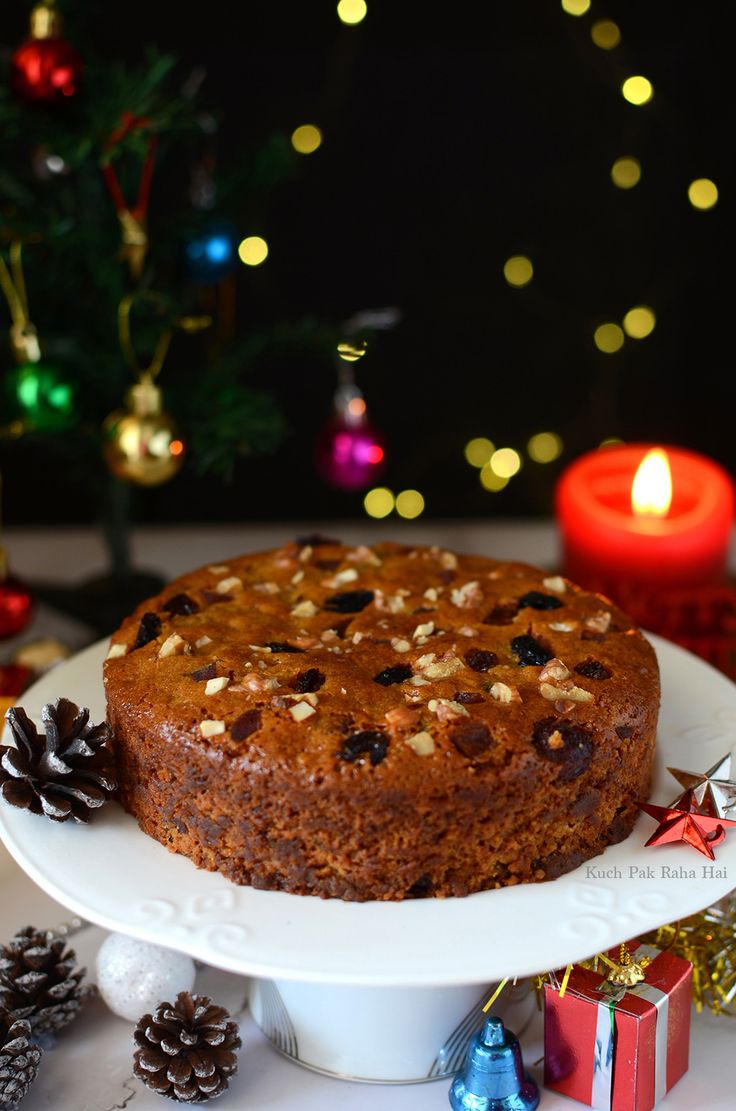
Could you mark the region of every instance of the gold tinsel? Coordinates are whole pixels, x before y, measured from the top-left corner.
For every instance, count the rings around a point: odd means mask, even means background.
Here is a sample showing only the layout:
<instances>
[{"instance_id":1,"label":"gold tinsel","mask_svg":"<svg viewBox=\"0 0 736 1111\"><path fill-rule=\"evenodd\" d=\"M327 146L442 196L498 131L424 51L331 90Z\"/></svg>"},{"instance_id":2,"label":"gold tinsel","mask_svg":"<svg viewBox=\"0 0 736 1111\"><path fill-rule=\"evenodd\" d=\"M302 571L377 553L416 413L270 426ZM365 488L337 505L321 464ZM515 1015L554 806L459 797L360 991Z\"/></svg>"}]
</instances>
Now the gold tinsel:
<instances>
[{"instance_id":1,"label":"gold tinsel","mask_svg":"<svg viewBox=\"0 0 736 1111\"><path fill-rule=\"evenodd\" d=\"M696 1009L700 1013L705 1006L715 1014L736 1017L736 890L716 904L682 921L663 926L642 937L641 941L672 952L693 963L693 996Z\"/></svg>"}]
</instances>

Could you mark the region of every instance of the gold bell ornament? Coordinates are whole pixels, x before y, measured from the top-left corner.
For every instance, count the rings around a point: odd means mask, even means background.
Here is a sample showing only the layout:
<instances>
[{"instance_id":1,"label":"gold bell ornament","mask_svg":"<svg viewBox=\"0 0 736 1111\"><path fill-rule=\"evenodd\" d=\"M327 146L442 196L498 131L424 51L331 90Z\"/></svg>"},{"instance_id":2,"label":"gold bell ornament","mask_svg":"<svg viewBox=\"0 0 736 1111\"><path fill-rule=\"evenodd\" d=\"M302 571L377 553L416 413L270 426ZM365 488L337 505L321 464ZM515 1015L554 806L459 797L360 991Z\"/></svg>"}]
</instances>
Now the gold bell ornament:
<instances>
[{"instance_id":1,"label":"gold bell ornament","mask_svg":"<svg viewBox=\"0 0 736 1111\"><path fill-rule=\"evenodd\" d=\"M121 480L141 486L158 486L170 481L179 471L184 461L185 445L172 418L163 410L162 393L150 374L144 372L138 382L129 389L125 398L125 408L111 413L103 424L104 445L103 450L104 458L111 473Z\"/></svg>"},{"instance_id":2,"label":"gold bell ornament","mask_svg":"<svg viewBox=\"0 0 736 1111\"><path fill-rule=\"evenodd\" d=\"M174 328L169 326L161 333L149 367L140 367L132 342L130 318L134 297L127 297L120 304L118 319L121 348L138 381L126 392L124 408L111 413L103 423L103 456L111 473L123 481L145 487L162 485L174 478L183 464L186 447L174 421L163 407L162 391L156 384L169 348ZM198 331L211 323L210 318L182 317L173 325L188 332ZM160 303L160 296L151 292L137 297Z\"/></svg>"}]
</instances>

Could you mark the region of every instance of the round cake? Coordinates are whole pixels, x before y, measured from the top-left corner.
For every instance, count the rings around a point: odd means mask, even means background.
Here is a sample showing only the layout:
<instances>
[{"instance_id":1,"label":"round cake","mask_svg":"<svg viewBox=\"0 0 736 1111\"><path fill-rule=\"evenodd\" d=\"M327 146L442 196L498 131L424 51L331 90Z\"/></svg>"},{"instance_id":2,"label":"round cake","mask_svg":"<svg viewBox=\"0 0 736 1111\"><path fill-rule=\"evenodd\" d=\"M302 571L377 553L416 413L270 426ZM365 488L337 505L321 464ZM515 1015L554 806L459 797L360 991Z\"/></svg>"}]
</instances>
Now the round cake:
<instances>
[{"instance_id":1,"label":"round cake","mask_svg":"<svg viewBox=\"0 0 736 1111\"><path fill-rule=\"evenodd\" d=\"M505 885L553 879L628 836L649 789L659 702L659 675L653 648L610 601L527 565L398 544L352 547L315 535L268 552L241 556L185 574L131 615L114 635L104 671L109 721L114 731L122 803L147 834L204 868L220 872L241 885L352 900L456 896Z\"/></svg>"}]
</instances>

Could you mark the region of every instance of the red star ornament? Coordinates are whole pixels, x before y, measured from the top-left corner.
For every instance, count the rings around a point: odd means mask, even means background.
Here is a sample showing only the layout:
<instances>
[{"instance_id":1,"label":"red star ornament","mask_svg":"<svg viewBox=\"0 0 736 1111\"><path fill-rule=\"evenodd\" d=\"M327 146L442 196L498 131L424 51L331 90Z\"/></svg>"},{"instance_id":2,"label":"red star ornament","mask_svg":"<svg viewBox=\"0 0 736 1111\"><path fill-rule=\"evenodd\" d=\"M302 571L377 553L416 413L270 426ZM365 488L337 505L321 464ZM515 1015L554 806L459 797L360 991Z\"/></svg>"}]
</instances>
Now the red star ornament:
<instances>
[{"instance_id":1,"label":"red star ornament","mask_svg":"<svg viewBox=\"0 0 736 1111\"><path fill-rule=\"evenodd\" d=\"M736 826L736 821L704 814L699 809L693 798L693 790L689 789L672 805L665 807L644 803L640 808L659 822L659 826L647 841L646 845L682 842L689 844L711 859L716 859L712 848L724 841L726 834L726 827Z\"/></svg>"}]
</instances>

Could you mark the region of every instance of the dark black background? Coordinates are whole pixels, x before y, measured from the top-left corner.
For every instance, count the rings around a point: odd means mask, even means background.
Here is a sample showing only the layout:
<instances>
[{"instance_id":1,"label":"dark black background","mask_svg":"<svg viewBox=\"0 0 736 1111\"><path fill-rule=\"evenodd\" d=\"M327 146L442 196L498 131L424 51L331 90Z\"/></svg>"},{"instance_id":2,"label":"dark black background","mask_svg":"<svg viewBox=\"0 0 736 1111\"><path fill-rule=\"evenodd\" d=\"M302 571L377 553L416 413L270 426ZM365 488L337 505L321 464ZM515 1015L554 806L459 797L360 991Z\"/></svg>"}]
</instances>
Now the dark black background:
<instances>
[{"instance_id":1,"label":"dark black background","mask_svg":"<svg viewBox=\"0 0 736 1111\"><path fill-rule=\"evenodd\" d=\"M342 27L331 3L136 3L76 5L75 19L87 19L101 52L140 60L143 42L154 41L182 56L182 76L197 62L206 66L205 99L223 113L222 145L252 140L311 121L324 128L324 146L303 162L301 177L276 190L262 228L272 251L265 266L239 274L239 312L244 330L261 320L312 316L335 324L363 308L394 305L402 312L401 326L375 340L359 371L371 415L389 439L387 486L422 490L431 516L549 513L555 477L565 462L609 436L676 443L702 451L735 469L731 251L725 238L732 197L731 39L724 29L727 4L610 3L576 20L552 0L454 5L372 2L360 27ZM215 519L359 515L363 496L330 491L316 478L311 461L312 442L329 413L336 372L331 361L306 355L270 365L261 382L275 392L289 420L289 439L273 457L242 461L229 488L186 472L171 484L136 497L136 515L148 520ZM546 468L529 462L501 494L486 493L463 458L463 444L477 434L520 449L539 430L557 430L566 444L562 460ZM67 490L62 476L11 464L5 466L6 520L84 519L94 510L81 490ZM658 326L650 337L607 357L593 346L593 329L643 302L655 308ZM638 187L624 192L610 184L610 166L624 153L640 158L644 174ZM536 271L530 287L514 291L503 281L503 262L516 252L530 255ZM656 97L642 109L626 104L619 91L623 78L639 72L652 79ZM687 184L701 175L716 181L721 198L713 211L698 212L687 202ZM600 50L589 39L594 18L616 19L624 40L612 53ZM24 6L16 3L3 17L3 41L19 41L25 25Z\"/></svg>"}]
</instances>

